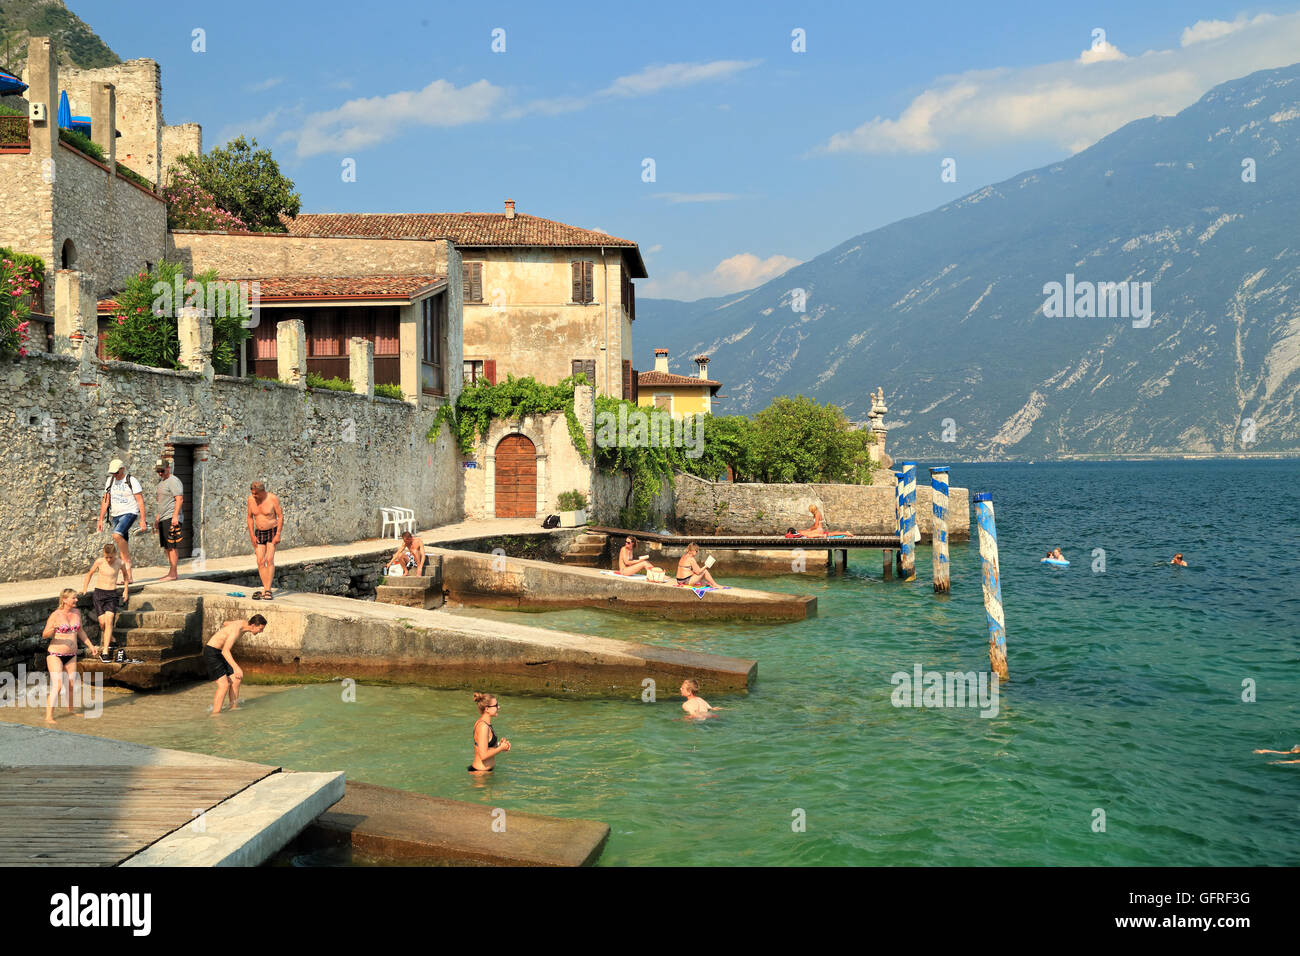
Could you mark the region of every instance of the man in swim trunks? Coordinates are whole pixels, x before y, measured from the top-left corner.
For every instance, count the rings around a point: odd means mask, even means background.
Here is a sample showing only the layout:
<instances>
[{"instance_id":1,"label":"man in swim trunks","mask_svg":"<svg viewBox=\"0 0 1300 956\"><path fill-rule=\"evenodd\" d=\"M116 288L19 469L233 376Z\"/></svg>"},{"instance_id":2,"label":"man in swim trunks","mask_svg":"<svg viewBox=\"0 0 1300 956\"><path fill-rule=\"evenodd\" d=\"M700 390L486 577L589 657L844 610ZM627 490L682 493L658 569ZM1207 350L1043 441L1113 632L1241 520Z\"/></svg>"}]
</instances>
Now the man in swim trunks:
<instances>
[{"instance_id":1,"label":"man in swim trunks","mask_svg":"<svg viewBox=\"0 0 1300 956\"><path fill-rule=\"evenodd\" d=\"M636 538L630 536L625 539L625 544L620 550L618 558L618 574L623 575L633 575L654 569L654 566L648 557L641 559L635 557Z\"/></svg>"},{"instance_id":2,"label":"man in swim trunks","mask_svg":"<svg viewBox=\"0 0 1300 956\"><path fill-rule=\"evenodd\" d=\"M272 600L272 582L274 571L274 556L276 548L280 542L284 515L277 495L267 492L263 482L256 481L251 484L247 504L247 521L250 538L253 544L263 589L252 594L252 600Z\"/></svg>"},{"instance_id":3,"label":"man in swim trunks","mask_svg":"<svg viewBox=\"0 0 1300 956\"><path fill-rule=\"evenodd\" d=\"M100 661L109 663L113 626L119 610L117 582L119 576L125 577L125 572L116 549L112 543L106 543L103 549L103 555L95 561L84 580L80 593L85 594L94 577L93 605L101 630L101 642ZM129 600L130 581L125 581L122 604Z\"/></svg>"},{"instance_id":4,"label":"man in swim trunks","mask_svg":"<svg viewBox=\"0 0 1300 956\"><path fill-rule=\"evenodd\" d=\"M224 622L204 646L203 658L210 679L216 681L216 691L210 717L220 713L224 697L229 693L232 711L238 707L238 690L244 674L234 660L231 651L234 643L244 633L260 634L266 626L266 620L261 614L254 614L246 621L236 619Z\"/></svg>"},{"instance_id":5,"label":"man in swim trunks","mask_svg":"<svg viewBox=\"0 0 1300 956\"><path fill-rule=\"evenodd\" d=\"M403 568L405 575L422 576L427 557L424 551L423 543L408 530L402 533L402 544L387 563L387 567L398 565Z\"/></svg>"},{"instance_id":6,"label":"man in swim trunks","mask_svg":"<svg viewBox=\"0 0 1300 956\"><path fill-rule=\"evenodd\" d=\"M128 536L135 521L139 518L141 530L148 532L148 523L140 482L128 473L123 461L115 458L110 463L96 531L103 533L106 513L110 519L111 532L121 557L126 581L132 582L132 565L129 551Z\"/></svg>"}]
</instances>

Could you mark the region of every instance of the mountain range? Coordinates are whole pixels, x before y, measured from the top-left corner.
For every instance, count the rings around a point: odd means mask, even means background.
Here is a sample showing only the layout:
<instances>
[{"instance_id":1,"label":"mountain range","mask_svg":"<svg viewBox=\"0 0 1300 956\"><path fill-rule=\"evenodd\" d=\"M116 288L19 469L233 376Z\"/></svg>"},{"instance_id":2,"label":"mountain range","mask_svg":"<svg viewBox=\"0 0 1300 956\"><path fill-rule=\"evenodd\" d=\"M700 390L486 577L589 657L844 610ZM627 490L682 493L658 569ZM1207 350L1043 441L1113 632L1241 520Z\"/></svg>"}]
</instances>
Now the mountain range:
<instances>
[{"instance_id":1,"label":"mountain range","mask_svg":"<svg viewBox=\"0 0 1300 956\"><path fill-rule=\"evenodd\" d=\"M710 376L723 382L727 413L753 413L781 394L801 393L841 405L852 418L865 419L874 387L884 387L891 449L952 459L1179 453L1279 452L1300 448L1300 63L1220 84L1179 114L1133 121L1068 159L992 184L932 211L857 236L748 292L693 302L647 299L637 302L641 337L637 367L652 368L650 349L666 345L674 356L711 355ZM1149 293L1150 316L1099 317L1086 292L1100 282Z\"/></svg>"}]
</instances>

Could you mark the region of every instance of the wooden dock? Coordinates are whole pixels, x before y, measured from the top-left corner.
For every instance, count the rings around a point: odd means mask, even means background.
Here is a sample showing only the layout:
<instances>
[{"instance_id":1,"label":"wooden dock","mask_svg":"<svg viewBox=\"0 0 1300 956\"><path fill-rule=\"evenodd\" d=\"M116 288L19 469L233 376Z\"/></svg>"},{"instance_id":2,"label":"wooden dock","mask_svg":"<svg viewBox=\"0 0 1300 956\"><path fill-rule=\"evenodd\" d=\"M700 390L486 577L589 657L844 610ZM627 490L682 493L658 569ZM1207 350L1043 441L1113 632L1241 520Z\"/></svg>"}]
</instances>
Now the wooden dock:
<instances>
[{"instance_id":1,"label":"wooden dock","mask_svg":"<svg viewBox=\"0 0 1300 956\"><path fill-rule=\"evenodd\" d=\"M279 769L245 764L241 766L52 766L7 768L0 776L0 866L115 866L182 827L203 825L199 816Z\"/></svg>"}]
</instances>

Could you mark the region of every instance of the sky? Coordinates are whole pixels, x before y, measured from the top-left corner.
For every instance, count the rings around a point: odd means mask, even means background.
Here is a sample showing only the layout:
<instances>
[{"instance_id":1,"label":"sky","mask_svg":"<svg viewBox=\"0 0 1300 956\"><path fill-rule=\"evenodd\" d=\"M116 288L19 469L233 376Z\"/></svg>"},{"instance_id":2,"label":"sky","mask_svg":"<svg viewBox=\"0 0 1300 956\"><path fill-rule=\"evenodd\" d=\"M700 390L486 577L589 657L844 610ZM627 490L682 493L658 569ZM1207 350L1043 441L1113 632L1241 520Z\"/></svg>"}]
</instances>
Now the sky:
<instances>
[{"instance_id":1,"label":"sky","mask_svg":"<svg viewBox=\"0 0 1300 956\"><path fill-rule=\"evenodd\" d=\"M243 133L268 146L301 193L304 212L497 212L510 197L520 211L638 241L651 277L638 283L638 298L696 299L754 287L860 233L918 214L994 182L1067 157L1135 118L1178 112L1220 82L1300 60L1300 3L1249 6L1199 2L1110 2L1061 6L1016 0L980 10L970 3L565 3L561 9L538 3L302 2L145 3L140 0L69 0L68 5L124 59L149 56L161 64L165 121L201 123L206 150Z\"/></svg>"}]
</instances>

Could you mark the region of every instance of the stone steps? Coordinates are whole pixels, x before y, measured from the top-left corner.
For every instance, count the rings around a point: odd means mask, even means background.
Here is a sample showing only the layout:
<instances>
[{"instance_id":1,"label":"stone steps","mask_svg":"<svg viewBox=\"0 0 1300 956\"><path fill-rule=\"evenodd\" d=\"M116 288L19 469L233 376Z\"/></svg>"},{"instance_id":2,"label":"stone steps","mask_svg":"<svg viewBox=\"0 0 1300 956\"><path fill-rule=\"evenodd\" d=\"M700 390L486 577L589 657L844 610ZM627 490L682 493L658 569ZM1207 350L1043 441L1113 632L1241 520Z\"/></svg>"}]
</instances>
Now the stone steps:
<instances>
[{"instance_id":1,"label":"stone steps","mask_svg":"<svg viewBox=\"0 0 1300 956\"><path fill-rule=\"evenodd\" d=\"M121 613L115 623L113 637L113 650L123 649L128 657L141 663L104 663L94 659L84 662L86 671L103 673L113 683L141 690L161 688L178 681L206 677L200 636L201 618L192 601L181 599L152 598L142 601Z\"/></svg>"},{"instance_id":2,"label":"stone steps","mask_svg":"<svg viewBox=\"0 0 1300 956\"><path fill-rule=\"evenodd\" d=\"M432 556L426 564L425 568L428 573L422 576L409 575L386 578L384 583L376 587L376 602L416 608L432 609L442 606L444 599L442 580L441 556Z\"/></svg>"},{"instance_id":3,"label":"stone steps","mask_svg":"<svg viewBox=\"0 0 1300 956\"><path fill-rule=\"evenodd\" d=\"M605 553L608 542L608 535L600 532L584 532L577 536L561 559L563 564L579 567L600 568L605 565Z\"/></svg>"},{"instance_id":4,"label":"stone steps","mask_svg":"<svg viewBox=\"0 0 1300 956\"><path fill-rule=\"evenodd\" d=\"M206 672L201 653L179 653L165 659L146 660L142 663L132 664L105 663L93 659L78 662L78 670L87 673L102 672L109 681L139 690L160 689L181 680L206 679ZM127 653L142 656L132 649Z\"/></svg>"}]
</instances>

